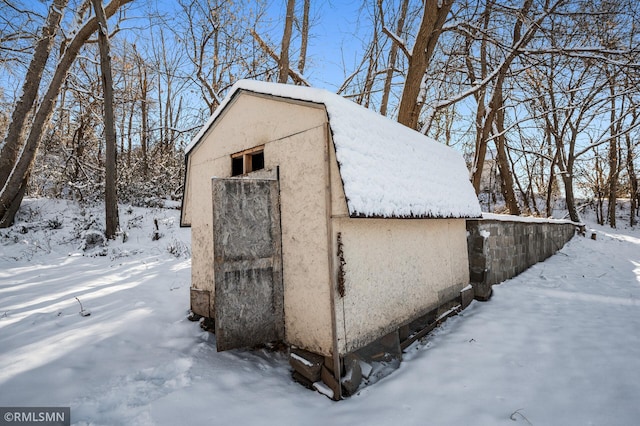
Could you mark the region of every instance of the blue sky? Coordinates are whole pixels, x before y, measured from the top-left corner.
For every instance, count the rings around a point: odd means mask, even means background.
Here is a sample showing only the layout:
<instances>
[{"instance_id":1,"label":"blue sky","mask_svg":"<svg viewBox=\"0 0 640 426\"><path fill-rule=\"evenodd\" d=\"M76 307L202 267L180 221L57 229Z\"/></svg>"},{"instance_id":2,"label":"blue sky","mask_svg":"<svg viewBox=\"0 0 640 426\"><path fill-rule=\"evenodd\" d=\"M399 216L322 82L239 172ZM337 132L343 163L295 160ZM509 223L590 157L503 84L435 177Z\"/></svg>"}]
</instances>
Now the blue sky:
<instances>
[{"instance_id":1,"label":"blue sky","mask_svg":"<svg viewBox=\"0 0 640 426\"><path fill-rule=\"evenodd\" d=\"M361 16L362 0L311 0L311 10L310 14L311 24L305 75L312 85L334 91L340 86L346 77L345 73L350 73L360 61L363 41L358 39L356 33L362 34L368 25L366 16ZM284 23L286 0L269 0L267 12L272 22L264 24L273 45L279 50ZM50 3L49 0L23 0L23 5L44 15ZM128 7L130 16L143 16L150 3L134 0ZM176 4L172 1L154 0L155 8L169 10ZM294 39L291 50L291 59L297 61L299 39ZM14 86L17 82L10 82L11 77L4 75L5 86ZM303 0L296 0L296 9L301 12ZM73 15L66 11L65 18L69 18ZM102 0L106 4L110 0ZM299 36L294 31L294 37ZM71 0L70 5L75 1Z\"/></svg>"},{"instance_id":2,"label":"blue sky","mask_svg":"<svg viewBox=\"0 0 640 426\"><path fill-rule=\"evenodd\" d=\"M341 85L345 78L345 64L348 74L361 59L362 43L354 34L362 32L362 26L366 25L366 20L360 14L361 0L312 0L310 16L312 26L310 32L306 69L305 75L314 86L334 91ZM286 0L271 0L268 11L274 21L272 29L273 41L279 43L282 35L284 17L286 8ZM297 0L296 5L301 11L302 5L302 0ZM297 49L292 55L292 59L296 58Z\"/></svg>"}]
</instances>

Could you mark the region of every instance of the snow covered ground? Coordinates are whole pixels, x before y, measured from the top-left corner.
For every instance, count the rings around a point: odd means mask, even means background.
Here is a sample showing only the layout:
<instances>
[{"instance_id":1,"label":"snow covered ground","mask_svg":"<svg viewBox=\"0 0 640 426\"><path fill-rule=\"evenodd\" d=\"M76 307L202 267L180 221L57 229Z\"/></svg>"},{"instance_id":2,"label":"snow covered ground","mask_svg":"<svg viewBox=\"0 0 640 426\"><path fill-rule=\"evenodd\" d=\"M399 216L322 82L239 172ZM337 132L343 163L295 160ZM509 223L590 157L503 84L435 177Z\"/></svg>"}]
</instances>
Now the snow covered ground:
<instances>
[{"instance_id":1,"label":"snow covered ground","mask_svg":"<svg viewBox=\"0 0 640 426\"><path fill-rule=\"evenodd\" d=\"M462 314L447 321L424 341L409 348L400 369L352 398L336 403L291 381L286 357L280 353L243 351L215 352L215 337L186 319L189 300L189 230L178 228L178 210L121 208L120 218L129 240L110 243L108 247L82 248L83 238L99 227L98 209L83 211L74 205L54 200L26 200L18 223L10 230L0 230L0 406L71 406L72 424L117 425L235 424L240 425L322 425L326 424L411 425L635 425L640 420L640 231L597 228L598 239L575 237L560 253L495 288L490 302L474 302ZM76 296L91 315L82 317ZM153 240L155 218L161 238Z\"/></svg>"}]
</instances>

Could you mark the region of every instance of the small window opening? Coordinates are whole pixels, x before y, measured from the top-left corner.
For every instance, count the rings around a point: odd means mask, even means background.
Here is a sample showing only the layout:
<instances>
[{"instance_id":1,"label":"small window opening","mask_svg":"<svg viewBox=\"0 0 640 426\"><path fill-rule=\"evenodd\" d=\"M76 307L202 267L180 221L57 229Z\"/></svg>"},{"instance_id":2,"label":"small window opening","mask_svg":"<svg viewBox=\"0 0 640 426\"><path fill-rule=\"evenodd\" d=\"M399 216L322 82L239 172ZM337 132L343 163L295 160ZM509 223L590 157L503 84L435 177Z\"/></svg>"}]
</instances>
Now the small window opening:
<instances>
[{"instance_id":1,"label":"small window opening","mask_svg":"<svg viewBox=\"0 0 640 426\"><path fill-rule=\"evenodd\" d=\"M264 169L264 153L265 152L261 151L259 152L254 153L256 154L251 155L251 169L252 171Z\"/></svg>"},{"instance_id":2,"label":"small window opening","mask_svg":"<svg viewBox=\"0 0 640 426\"><path fill-rule=\"evenodd\" d=\"M232 158L232 176L238 176L243 174L243 157L234 157L236 158Z\"/></svg>"},{"instance_id":3,"label":"small window opening","mask_svg":"<svg viewBox=\"0 0 640 426\"><path fill-rule=\"evenodd\" d=\"M232 176L237 176L249 173L253 171L264 169L264 155L263 146L255 148L232 155Z\"/></svg>"}]
</instances>

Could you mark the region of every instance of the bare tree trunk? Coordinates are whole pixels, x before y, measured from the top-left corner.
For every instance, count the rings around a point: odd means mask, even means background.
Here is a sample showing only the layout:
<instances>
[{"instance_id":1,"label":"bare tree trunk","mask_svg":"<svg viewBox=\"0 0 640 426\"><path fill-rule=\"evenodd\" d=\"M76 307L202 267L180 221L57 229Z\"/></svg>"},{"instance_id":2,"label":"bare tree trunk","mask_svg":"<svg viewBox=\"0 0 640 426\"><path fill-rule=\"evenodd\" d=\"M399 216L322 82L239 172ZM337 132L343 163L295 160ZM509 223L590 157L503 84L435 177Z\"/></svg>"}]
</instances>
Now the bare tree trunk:
<instances>
[{"instance_id":1,"label":"bare tree trunk","mask_svg":"<svg viewBox=\"0 0 640 426\"><path fill-rule=\"evenodd\" d=\"M98 42L101 60L100 61L102 84L104 99L104 121L105 151L105 203L106 225L105 235L109 239L115 238L119 225L118 215L117 194L116 188L117 184L117 144L115 134L115 123L113 107L113 81L111 67L110 47L108 37L108 28L104 10L102 4L102 0L92 0L93 5L99 27L98 34Z\"/></svg>"},{"instance_id":2,"label":"bare tree trunk","mask_svg":"<svg viewBox=\"0 0 640 426\"><path fill-rule=\"evenodd\" d=\"M83 115L80 117L78 126L74 135L74 143L73 147L74 157L75 157L73 174L74 180L77 179L80 174L81 170L80 161L84 154L84 134L86 126Z\"/></svg>"},{"instance_id":3,"label":"bare tree trunk","mask_svg":"<svg viewBox=\"0 0 640 426\"><path fill-rule=\"evenodd\" d=\"M88 20L78 31L73 39L68 43L64 52L56 67L54 74L35 114L34 119L22 152L16 163L12 174L0 192L0 229L11 225L24 195L23 189L26 184L46 125L50 121L59 92L69 69L84 44L98 29L98 22L95 17ZM107 17L111 16L123 5L133 0L112 0L105 8L105 13Z\"/></svg>"},{"instance_id":4,"label":"bare tree trunk","mask_svg":"<svg viewBox=\"0 0 640 426\"><path fill-rule=\"evenodd\" d=\"M618 152L619 145L617 136L618 130L616 124L616 114L615 79L614 75L611 75L607 68L606 73L608 78L610 97L610 131L611 137L609 143L608 159L609 173L607 184L608 196L608 217L609 223L612 228L616 228L616 209L619 171Z\"/></svg>"},{"instance_id":5,"label":"bare tree trunk","mask_svg":"<svg viewBox=\"0 0 640 426\"><path fill-rule=\"evenodd\" d=\"M512 156L512 152L507 148L506 153L509 160L509 164L512 171L511 174L516 187L521 195L525 213L530 214L534 213L539 215L535 194L533 187L535 178L533 169L530 165L526 155L524 158L526 174L528 183L526 188L524 188L518 176L515 172L517 165Z\"/></svg>"},{"instance_id":6,"label":"bare tree trunk","mask_svg":"<svg viewBox=\"0 0 640 426\"><path fill-rule=\"evenodd\" d=\"M574 179L574 175L573 173L576 156L574 152L574 149L577 137L577 133L574 132L571 136L571 140L569 143L569 152L566 159L559 155L559 163L561 167L560 174L564 185L565 193L565 201L567 205L567 209L571 220L575 222L580 222L581 220L575 203L574 186L573 187ZM556 141L559 153L563 148L561 140Z\"/></svg>"},{"instance_id":7,"label":"bare tree trunk","mask_svg":"<svg viewBox=\"0 0 640 426\"><path fill-rule=\"evenodd\" d=\"M474 93L474 97L477 103L475 122L476 137L475 144L475 154L471 170L472 172L472 183L477 194L480 194L482 173L484 166L487 148L487 140L483 138L483 121L485 116L486 108L485 104L486 100L486 88L482 87L478 92ZM482 80L486 79L488 66L487 47L487 38L486 34L490 21L494 1L492 0L486 3L485 11L483 13L483 33L480 48L480 76L476 76L470 55L467 55L465 59L470 78L472 85L478 78ZM471 52L471 36L466 37L467 51Z\"/></svg>"},{"instance_id":8,"label":"bare tree trunk","mask_svg":"<svg viewBox=\"0 0 640 426\"><path fill-rule=\"evenodd\" d=\"M287 0L286 16L285 21L285 26L283 34L281 52L278 64L279 68L279 72L278 83L287 83L289 72L289 49L291 38L295 7L295 0Z\"/></svg>"},{"instance_id":9,"label":"bare tree trunk","mask_svg":"<svg viewBox=\"0 0 640 426\"><path fill-rule=\"evenodd\" d=\"M486 144L495 124L496 115L502 107L502 86L506 77L511 64L520 53L517 48L518 44L524 46L535 34L535 30L529 31L524 38L521 32L524 21L532 5L533 0L525 0L518 17L514 25L513 33L512 50L502 63L498 71L496 78L493 95L491 97L488 110L483 118L482 138L478 141L480 154L486 153ZM479 192L484 160L484 156L476 154L476 159L477 163L473 169L472 182L477 194Z\"/></svg>"},{"instance_id":10,"label":"bare tree trunk","mask_svg":"<svg viewBox=\"0 0 640 426\"><path fill-rule=\"evenodd\" d=\"M627 152L626 165L629 177L630 193L630 226L633 227L637 223L636 219L637 203L639 194L638 191L638 179L635 171L633 146L631 142L631 136L627 133L625 136Z\"/></svg>"},{"instance_id":11,"label":"bare tree trunk","mask_svg":"<svg viewBox=\"0 0 640 426\"><path fill-rule=\"evenodd\" d=\"M162 98L162 92L159 90L158 100L159 104L164 104L163 112L160 113L160 127L161 131L160 146L160 156L165 153L169 144L171 128L172 128L173 106L173 86L174 78L172 73L167 73L165 80L164 101ZM160 59L162 68L167 71L171 69L173 65L167 56L168 50L166 46L165 39L161 37L160 42ZM159 80L158 84L160 88L161 83Z\"/></svg>"},{"instance_id":12,"label":"bare tree trunk","mask_svg":"<svg viewBox=\"0 0 640 426\"><path fill-rule=\"evenodd\" d=\"M604 224L603 207L603 176L602 169L600 165L600 157L596 149L594 147L595 159L595 167L596 179L595 186L594 190L596 198L596 216L597 222L600 226Z\"/></svg>"},{"instance_id":13,"label":"bare tree trunk","mask_svg":"<svg viewBox=\"0 0 640 426\"><path fill-rule=\"evenodd\" d=\"M557 158L557 156L553 160L550 165L550 173L549 180L547 188L546 201L546 210L545 208L546 217L551 217L553 213L553 193L554 183L556 178L555 174L555 170Z\"/></svg>"},{"instance_id":14,"label":"bare tree trunk","mask_svg":"<svg viewBox=\"0 0 640 426\"><path fill-rule=\"evenodd\" d=\"M423 105L419 98L421 86L423 79L447 16L451 9L454 0L442 0L440 1L426 1L424 5L423 17L416 38L412 55L408 58L409 65L399 109L398 118L399 122L413 129L417 129L419 117Z\"/></svg>"},{"instance_id":15,"label":"bare tree trunk","mask_svg":"<svg viewBox=\"0 0 640 426\"><path fill-rule=\"evenodd\" d=\"M22 200L26 192L29 176L28 174L19 184L15 198L20 200L20 202L14 202L10 204L4 214L0 223L0 228L6 228L12 224L16 214L19 209L21 200Z\"/></svg>"},{"instance_id":16,"label":"bare tree trunk","mask_svg":"<svg viewBox=\"0 0 640 426\"><path fill-rule=\"evenodd\" d=\"M369 105L371 98L371 94L375 79L379 56L378 33L377 25L374 25L374 33L372 38L372 42L367 54L369 63L366 76L364 82L364 86L360 94L355 98L355 102L369 109Z\"/></svg>"},{"instance_id":17,"label":"bare tree trunk","mask_svg":"<svg viewBox=\"0 0 640 426\"><path fill-rule=\"evenodd\" d=\"M580 222L580 218L576 207L575 202L573 183L573 175L566 173L562 173L562 177L565 189L565 194L567 207L569 215L571 220L575 222Z\"/></svg>"},{"instance_id":18,"label":"bare tree trunk","mask_svg":"<svg viewBox=\"0 0 640 426\"><path fill-rule=\"evenodd\" d=\"M617 138L611 138L608 155L609 174L607 186L608 198L608 206L607 211L609 224L612 228L616 228L616 210L617 200L618 178L618 149Z\"/></svg>"},{"instance_id":19,"label":"bare tree trunk","mask_svg":"<svg viewBox=\"0 0 640 426\"><path fill-rule=\"evenodd\" d=\"M22 94L12 114L4 145L0 154L0 190L4 187L17 161L23 142L26 121L37 97L44 69L48 60L62 17L62 12L66 7L69 0L54 0L49 9L47 18L35 47L34 54L29 64L22 89Z\"/></svg>"},{"instance_id":20,"label":"bare tree trunk","mask_svg":"<svg viewBox=\"0 0 640 426\"><path fill-rule=\"evenodd\" d=\"M148 178L148 173L149 169L148 164L148 108L149 103L148 99L149 89L149 83L146 64L136 48L134 52L135 63L137 67L138 82L140 93L141 124L140 137L140 147L142 155L142 173L145 180Z\"/></svg>"},{"instance_id":21,"label":"bare tree trunk","mask_svg":"<svg viewBox=\"0 0 640 426\"><path fill-rule=\"evenodd\" d=\"M133 134L132 136L133 128L133 119L135 111L135 107L136 103L134 97L131 102L131 105L129 113L127 128L127 146L126 163L128 168L132 167L131 166L131 162L133 141Z\"/></svg>"},{"instance_id":22,"label":"bare tree trunk","mask_svg":"<svg viewBox=\"0 0 640 426\"><path fill-rule=\"evenodd\" d=\"M301 43L299 60L298 65L298 69L300 74L304 74L304 70L305 68L307 51L309 30L309 22L310 0L304 0L303 9L303 14L301 32Z\"/></svg>"},{"instance_id":23,"label":"bare tree trunk","mask_svg":"<svg viewBox=\"0 0 640 426\"><path fill-rule=\"evenodd\" d=\"M249 32L255 40L267 55L269 55L272 59L278 63L280 63L280 58L274 50L252 29L250 29ZM288 75L294 80L295 84L305 86L310 86L309 82L304 79L304 77L294 70L290 68L288 70Z\"/></svg>"},{"instance_id":24,"label":"bare tree trunk","mask_svg":"<svg viewBox=\"0 0 640 426\"><path fill-rule=\"evenodd\" d=\"M142 155L142 161L143 177L146 179L148 175L149 168L148 163L148 91L148 83L145 69L144 75L141 74L141 131L140 140Z\"/></svg>"},{"instance_id":25,"label":"bare tree trunk","mask_svg":"<svg viewBox=\"0 0 640 426\"><path fill-rule=\"evenodd\" d=\"M513 215L520 215L521 211L515 193L513 176L510 168L506 151L506 142L504 132L504 107L501 87L497 87L494 98L497 102L492 102L492 107L497 109L495 116L495 128L492 130L498 133L494 137L497 149L497 157L502 183L501 187L509 213Z\"/></svg>"},{"instance_id":26,"label":"bare tree trunk","mask_svg":"<svg viewBox=\"0 0 640 426\"><path fill-rule=\"evenodd\" d=\"M545 126L544 130L545 134L545 141L547 148L548 156L553 158L549 164L549 179L546 192L546 202L545 211L546 217L551 217L553 213L553 200L554 190L556 183L555 169L558 161L558 151L556 150L552 157L552 151L551 124L547 117L545 120ZM542 180L543 182L544 167L541 171Z\"/></svg>"},{"instance_id":27,"label":"bare tree trunk","mask_svg":"<svg viewBox=\"0 0 640 426\"><path fill-rule=\"evenodd\" d=\"M386 116L393 77L394 75L397 59L398 47L397 43L392 43L390 50L388 63L380 109L380 114ZM400 14L398 20L396 31L396 35L400 36L404 29L404 22L405 22L408 9L409 0L403 0L401 6ZM381 17L382 15L382 0L378 0L378 8L379 6Z\"/></svg>"},{"instance_id":28,"label":"bare tree trunk","mask_svg":"<svg viewBox=\"0 0 640 426\"><path fill-rule=\"evenodd\" d=\"M575 222L580 222L580 217L576 208L573 183L574 176L572 171L574 170L574 163L576 159L574 149L577 137L577 133L573 132L571 136L571 140L569 142L568 154L564 154L564 147L562 138L556 138L556 144L558 156L558 160L557 163L560 170L559 173L564 184L565 196L565 200L570 219Z\"/></svg>"}]
</instances>

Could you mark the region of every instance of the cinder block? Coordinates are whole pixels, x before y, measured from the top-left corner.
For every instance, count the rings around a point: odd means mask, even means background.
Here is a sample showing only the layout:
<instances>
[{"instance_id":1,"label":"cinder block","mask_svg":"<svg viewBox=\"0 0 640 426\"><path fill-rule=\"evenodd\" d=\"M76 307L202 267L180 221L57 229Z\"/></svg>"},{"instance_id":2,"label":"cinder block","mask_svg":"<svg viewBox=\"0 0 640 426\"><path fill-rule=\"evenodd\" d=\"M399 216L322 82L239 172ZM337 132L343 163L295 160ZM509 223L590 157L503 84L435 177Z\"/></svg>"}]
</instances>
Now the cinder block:
<instances>
[{"instance_id":1,"label":"cinder block","mask_svg":"<svg viewBox=\"0 0 640 426\"><path fill-rule=\"evenodd\" d=\"M469 306L469 305L474 298L474 290L473 286L469 286L467 287L461 291L461 303L462 309L464 309Z\"/></svg>"},{"instance_id":2,"label":"cinder block","mask_svg":"<svg viewBox=\"0 0 640 426\"><path fill-rule=\"evenodd\" d=\"M311 390L314 390L313 383L314 382L312 382L297 371L294 370L292 373L292 377L294 381Z\"/></svg>"},{"instance_id":3,"label":"cinder block","mask_svg":"<svg viewBox=\"0 0 640 426\"><path fill-rule=\"evenodd\" d=\"M362 371L359 358L352 354L344 356L344 361L345 374L341 381L342 388L344 391L345 396L351 396L357 391L362 381Z\"/></svg>"},{"instance_id":4,"label":"cinder block","mask_svg":"<svg viewBox=\"0 0 640 426\"><path fill-rule=\"evenodd\" d=\"M492 293L492 289L490 284L482 283L472 283L474 294L475 300L486 301L490 299Z\"/></svg>"},{"instance_id":5,"label":"cinder block","mask_svg":"<svg viewBox=\"0 0 640 426\"><path fill-rule=\"evenodd\" d=\"M321 375L321 369L323 366L325 359L323 356L297 348L291 350L289 362L293 369L312 383L318 381Z\"/></svg>"}]
</instances>

